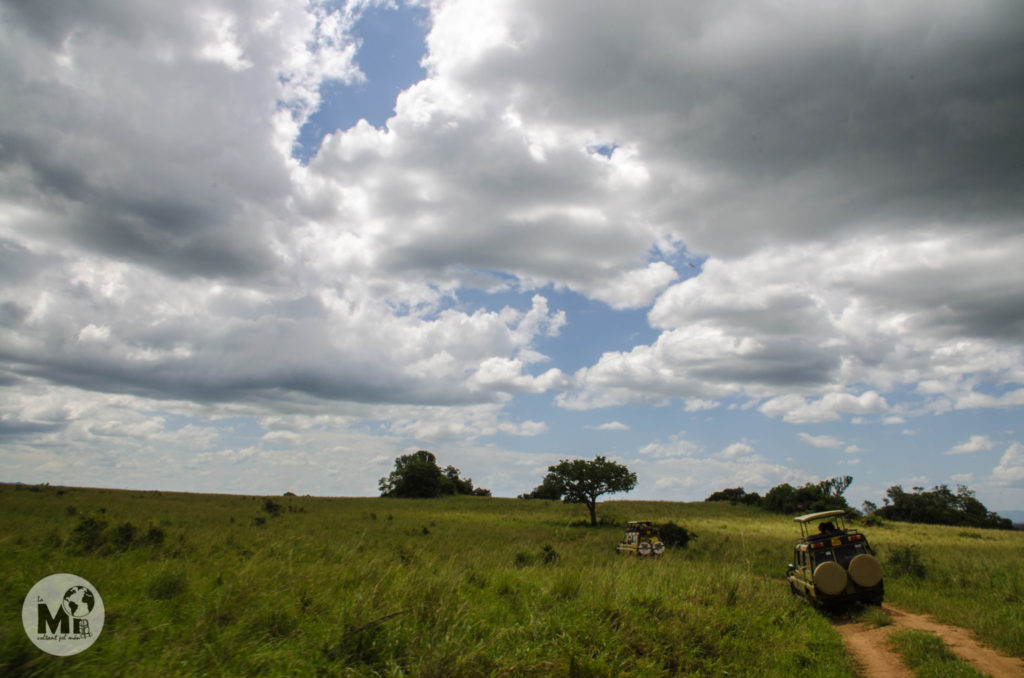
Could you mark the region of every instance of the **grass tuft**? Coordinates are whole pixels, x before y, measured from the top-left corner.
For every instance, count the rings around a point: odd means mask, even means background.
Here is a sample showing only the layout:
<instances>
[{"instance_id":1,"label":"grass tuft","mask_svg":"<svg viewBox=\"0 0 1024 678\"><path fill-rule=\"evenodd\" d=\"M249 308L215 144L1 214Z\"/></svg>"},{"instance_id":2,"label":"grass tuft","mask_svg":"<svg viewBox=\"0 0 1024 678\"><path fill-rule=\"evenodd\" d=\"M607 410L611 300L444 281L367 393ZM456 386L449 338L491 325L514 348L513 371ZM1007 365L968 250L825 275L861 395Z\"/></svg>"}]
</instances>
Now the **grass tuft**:
<instances>
[{"instance_id":1,"label":"grass tuft","mask_svg":"<svg viewBox=\"0 0 1024 678\"><path fill-rule=\"evenodd\" d=\"M925 631L905 629L893 631L890 636L890 641L895 650L900 654L907 665L913 672L916 678L984 678L985 674L981 673L962 661L950 651L939 637Z\"/></svg>"}]
</instances>

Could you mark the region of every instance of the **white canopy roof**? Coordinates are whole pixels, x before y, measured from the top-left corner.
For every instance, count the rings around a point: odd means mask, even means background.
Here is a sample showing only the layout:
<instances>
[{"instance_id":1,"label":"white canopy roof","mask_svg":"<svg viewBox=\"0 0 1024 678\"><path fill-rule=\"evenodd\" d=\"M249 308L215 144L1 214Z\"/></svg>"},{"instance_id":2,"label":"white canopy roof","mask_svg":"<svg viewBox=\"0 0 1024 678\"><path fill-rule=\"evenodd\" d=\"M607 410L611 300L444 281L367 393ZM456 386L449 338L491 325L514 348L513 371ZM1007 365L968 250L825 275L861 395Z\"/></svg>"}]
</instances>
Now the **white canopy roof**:
<instances>
[{"instance_id":1,"label":"white canopy roof","mask_svg":"<svg viewBox=\"0 0 1024 678\"><path fill-rule=\"evenodd\" d=\"M841 509L837 509L798 516L794 518L794 521L802 523L808 522L830 517L839 516L845 516L845 511Z\"/></svg>"}]
</instances>

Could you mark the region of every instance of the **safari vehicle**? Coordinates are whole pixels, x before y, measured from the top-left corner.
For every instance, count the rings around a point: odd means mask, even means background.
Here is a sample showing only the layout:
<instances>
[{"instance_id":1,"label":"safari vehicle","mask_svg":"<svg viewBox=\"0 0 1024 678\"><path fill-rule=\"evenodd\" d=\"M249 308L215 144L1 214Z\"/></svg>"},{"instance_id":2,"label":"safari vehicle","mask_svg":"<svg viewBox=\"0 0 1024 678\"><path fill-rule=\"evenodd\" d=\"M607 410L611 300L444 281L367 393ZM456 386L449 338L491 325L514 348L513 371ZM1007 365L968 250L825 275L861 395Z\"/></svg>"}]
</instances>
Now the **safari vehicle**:
<instances>
[{"instance_id":1,"label":"safari vehicle","mask_svg":"<svg viewBox=\"0 0 1024 678\"><path fill-rule=\"evenodd\" d=\"M632 521L628 523L626 534L616 548L617 552L624 555L632 555L640 557L657 557L662 555L665 549L665 544L661 541L658 529L649 521Z\"/></svg>"},{"instance_id":2,"label":"safari vehicle","mask_svg":"<svg viewBox=\"0 0 1024 678\"><path fill-rule=\"evenodd\" d=\"M793 593L804 597L813 604L823 607L834 607L858 601L875 605L882 604L884 590L882 568L865 536L855 529L846 528L844 510L832 510L799 516L793 519L801 526L801 537L794 546L794 561L788 565L787 577Z\"/></svg>"}]
</instances>

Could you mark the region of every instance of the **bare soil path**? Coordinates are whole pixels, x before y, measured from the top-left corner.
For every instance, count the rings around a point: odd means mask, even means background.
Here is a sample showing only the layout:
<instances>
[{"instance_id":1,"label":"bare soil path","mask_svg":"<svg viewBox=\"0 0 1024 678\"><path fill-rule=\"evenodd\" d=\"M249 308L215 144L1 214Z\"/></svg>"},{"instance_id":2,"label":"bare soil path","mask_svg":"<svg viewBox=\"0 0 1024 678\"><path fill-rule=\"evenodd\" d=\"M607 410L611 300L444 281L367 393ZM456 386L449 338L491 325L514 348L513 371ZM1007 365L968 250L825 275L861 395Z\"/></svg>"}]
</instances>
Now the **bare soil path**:
<instances>
[{"instance_id":1,"label":"bare soil path","mask_svg":"<svg viewBox=\"0 0 1024 678\"><path fill-rule=\"evenodd\" d=\"M927 616L910 613L887 604L882 607L893 620L893 624L881 627L873 627L845 618L837 617L832 620L864 678L893 678L912 677L912 673L906 667L899 656L889 645L888 636L894 629L917 629L937 635L958 657L978 670L995 678L1024 678L1024 660L1004 655L979 644L967 630L937 622Z\"/></svg>"}]
</instances>

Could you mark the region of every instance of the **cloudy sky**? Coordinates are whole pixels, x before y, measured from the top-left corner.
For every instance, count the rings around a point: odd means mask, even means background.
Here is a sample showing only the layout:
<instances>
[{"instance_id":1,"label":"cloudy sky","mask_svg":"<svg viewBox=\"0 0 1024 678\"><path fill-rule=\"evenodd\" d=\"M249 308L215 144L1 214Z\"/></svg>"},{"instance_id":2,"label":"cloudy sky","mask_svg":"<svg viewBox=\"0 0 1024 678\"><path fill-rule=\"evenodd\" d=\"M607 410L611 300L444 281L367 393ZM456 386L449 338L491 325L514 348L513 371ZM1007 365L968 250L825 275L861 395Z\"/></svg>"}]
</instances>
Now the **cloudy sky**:
<instances>
[{"instance_id":1,"label":"cloudy sky","mask_svg":"<svg viewBox=\"0 0 1024 678\"><path fill-rule=\"evenodd\" d=\"M529 491L558 458L603 454L627 464L641 479L632 497L695 501L727 486L762 492L775 485L853 474L849 499L880 501L887 486L969 485L991 509L1024 509L1024 5L1017 0L965 2L617 2L526 0L309 0L97 0L73 3L1 1L0 16L0 476L7 481L226 492L373 495L397 455L425 448L502 497Z\"/></svg>"}]
</instances>

